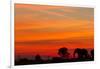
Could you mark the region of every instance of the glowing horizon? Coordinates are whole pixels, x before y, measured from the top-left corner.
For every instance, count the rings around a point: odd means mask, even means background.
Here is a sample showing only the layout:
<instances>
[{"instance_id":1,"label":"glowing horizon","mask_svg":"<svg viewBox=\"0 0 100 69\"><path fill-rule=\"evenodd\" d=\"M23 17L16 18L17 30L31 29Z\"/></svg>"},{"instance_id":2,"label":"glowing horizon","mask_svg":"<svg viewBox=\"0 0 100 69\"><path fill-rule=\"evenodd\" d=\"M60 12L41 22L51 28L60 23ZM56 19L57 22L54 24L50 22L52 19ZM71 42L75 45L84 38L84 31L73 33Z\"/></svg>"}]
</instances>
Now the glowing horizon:
<instances>
[{"instance_id":1,"label":"glowing horizon","mask_svg":"<svg viewBox=\"0 0 100 69\"><path fill-rule=\"evenodd\" d=\"M52 50L52 52L55 52L55 50L59 49L59 48L64 46L70 49L79 48L94 48L94 19L93 8L73 7L61 6L57 6L39 5L35 5L29 4L31 5L25 4L15 4L15 50L16 54L23 53L29 54L33 52L35 52L35 54L39 52L39 53L41 52L41 54L47 54L51 52L49 51ZM46 53L44 53L44 49L46 49L45 52ZM39 50L41 51L37 51L38 50ZM47 53L46 52L47 50Z\"/></svg>"}]
</instances>

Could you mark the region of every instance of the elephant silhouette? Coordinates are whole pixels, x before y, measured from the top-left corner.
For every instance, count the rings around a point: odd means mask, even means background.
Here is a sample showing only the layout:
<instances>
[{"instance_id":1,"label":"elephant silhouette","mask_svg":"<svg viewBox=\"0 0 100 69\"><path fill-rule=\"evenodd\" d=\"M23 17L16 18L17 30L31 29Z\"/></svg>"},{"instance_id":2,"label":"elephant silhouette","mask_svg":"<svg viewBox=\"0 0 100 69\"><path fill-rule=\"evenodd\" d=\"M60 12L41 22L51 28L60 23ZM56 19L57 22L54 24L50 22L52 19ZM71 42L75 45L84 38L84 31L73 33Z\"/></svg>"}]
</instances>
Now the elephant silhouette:
<instances>
[{"instance_id":1,"label":"elephant silhouette","mask_svg":"<svg viewBox=\"0 0 100 69\"><path fill-rule=\"evenodd\" d=\"M88 58L88 51L86 49L82 49L78 48L74 50L73 56L76 58L76 53L77 55L78 60L79 59L83 59Z\"/></svg>"}]
</instances>

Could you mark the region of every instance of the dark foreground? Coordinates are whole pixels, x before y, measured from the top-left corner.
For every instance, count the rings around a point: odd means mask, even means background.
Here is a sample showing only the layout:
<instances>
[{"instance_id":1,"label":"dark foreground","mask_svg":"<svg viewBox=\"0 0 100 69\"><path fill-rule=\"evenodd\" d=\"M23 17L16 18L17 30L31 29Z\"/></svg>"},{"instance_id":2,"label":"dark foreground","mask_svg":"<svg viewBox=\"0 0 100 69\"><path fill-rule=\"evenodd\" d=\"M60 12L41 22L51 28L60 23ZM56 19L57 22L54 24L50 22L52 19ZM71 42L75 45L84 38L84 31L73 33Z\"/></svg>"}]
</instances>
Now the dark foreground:
<instances>
[{"instance_id":1,"label":"dark foreground","mask_svg":"<svg viewBox=\"0 0 100 69\"><path fill-rule=\"evenodd\" d=\"M94 59L72 59L70 60L58 58L57 57L51 60L45 61L41 60L37 61L25 59L22 59L18 61L15 61L15 65L26 65L39 64L43 64L54 63L58 63L71 62L77 62L90 61L94 61Z\"/></svg>"},{"instance_id":2,"label":"dark foreground","mask_svg":"<svg viewBox=\"0 0 100 69\"><path fill-rule=\"evenodd\" d=\"M69 53L67 48L63 47L64 48L60 48L58 51L58 53L59 57L48 57L46 60L42 59L42 58L38 53L35 57L34 55L34 59L22 58L21 58L17 60L15 60L15 65L26 65L39 64L43 64L54 63L58 63L71 62L77 62L90 61L94 61L94 50L93 49L90 51L89 51L86 49L82 49L78 48L74 50L73 57L74 58L71 58L69 57L70 53Z\"/></svg>"}]
</instances>

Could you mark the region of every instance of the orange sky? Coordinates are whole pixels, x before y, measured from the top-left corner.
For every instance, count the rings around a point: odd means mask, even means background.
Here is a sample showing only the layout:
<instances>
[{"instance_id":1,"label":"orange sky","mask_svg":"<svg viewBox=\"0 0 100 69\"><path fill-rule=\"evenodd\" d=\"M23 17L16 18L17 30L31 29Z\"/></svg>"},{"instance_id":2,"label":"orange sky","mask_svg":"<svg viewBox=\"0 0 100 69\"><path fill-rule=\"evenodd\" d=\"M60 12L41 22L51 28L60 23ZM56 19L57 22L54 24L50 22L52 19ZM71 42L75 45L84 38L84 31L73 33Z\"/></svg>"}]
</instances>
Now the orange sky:
<instances>
[{"instance_id":1,"label":"orange sky","mask_svg":"<svg viewBox=\"0 0 100 69\"><path fill-rule=\"evenodd\" d=\"M94 32L94 20L93 8L89 8L73 7L53 6L39 5L35 5L29 4L31 5L25 4L15 4L15 51L18 53L22 53L37 52L37 49L40 49L40 52L43 52L45 48L45 51L49 52L50 50L54 50L54 51L60 47L65 46L69 48L78 48L76 47L85 48L93 48Z\"/></svg>"}]
</instances>

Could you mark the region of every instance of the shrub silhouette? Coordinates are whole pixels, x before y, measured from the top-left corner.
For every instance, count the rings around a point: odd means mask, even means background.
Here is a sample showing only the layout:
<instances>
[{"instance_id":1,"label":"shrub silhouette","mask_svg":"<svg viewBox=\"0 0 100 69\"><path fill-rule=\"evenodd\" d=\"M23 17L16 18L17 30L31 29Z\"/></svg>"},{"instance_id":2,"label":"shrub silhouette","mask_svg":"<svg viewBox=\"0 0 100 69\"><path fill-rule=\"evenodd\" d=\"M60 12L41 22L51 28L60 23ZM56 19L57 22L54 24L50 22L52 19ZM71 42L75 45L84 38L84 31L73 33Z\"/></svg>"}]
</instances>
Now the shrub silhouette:
<instances>
[{"instance_id":1,"label":"shrub silhouette","mask_svg":"<svg viewBox=\"0 0 100 69\"><path fill-rule=\"evenodd\" d=\"M23 59L19 59L19 60L15 62L15 65L24 65L33 64L33 60L30 60L26 58L21 58Z\"/></svg>"},{"instance_id":2,"label":"shrub silhouette","mask_svg":"<svg viewBox=\"0 0 100 69\"><path fill-rule=\"evenodd\" d=\"M33 62L38 63L43 63L43 61L40 55L37 54L35 57L35 61Z\"/></svg>"},{"instance_id":3,"label":"shrub silhouette","mask_svg":"<svg viewBox=\"0 0 100 69\"><path fill-rule=\"evenodd\" d=\"M40 56L41 55L36 55L35 58L35 60L40 61L38 60L42 60Z\"/></svg>"}]
</instances>

